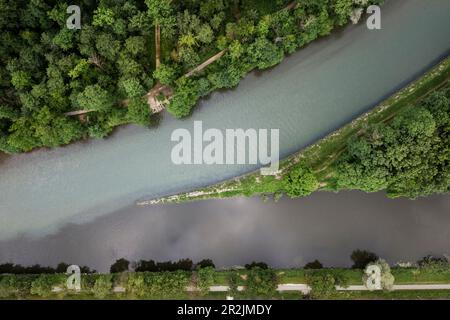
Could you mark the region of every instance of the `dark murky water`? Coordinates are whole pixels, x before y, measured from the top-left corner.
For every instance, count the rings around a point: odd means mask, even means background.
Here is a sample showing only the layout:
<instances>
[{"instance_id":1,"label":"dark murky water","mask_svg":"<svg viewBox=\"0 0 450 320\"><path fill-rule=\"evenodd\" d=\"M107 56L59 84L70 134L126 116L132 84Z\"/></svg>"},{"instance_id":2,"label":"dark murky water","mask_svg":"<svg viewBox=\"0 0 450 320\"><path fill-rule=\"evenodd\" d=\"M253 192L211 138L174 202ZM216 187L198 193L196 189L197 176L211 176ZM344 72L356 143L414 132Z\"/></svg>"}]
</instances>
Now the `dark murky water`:
<instances>
[{"instance_id":1,"label":"dark murky water","mask_svg":"<svg viewBox=\"0 0 450 320\"><path fill-rule=\"evenodd\" d=\"M422 255L450 253L450 196L438 196L412 201L403 199L391 200L386 198L384 194L365 194L360 192L324 193L320 192L307 198L294 200L284 199L278 203L264 203L259 199L216 200L178 205L169 205L149 207L131 207L100 218L93 222L79 225L73 224L66 226L55 234L37 238L22 236L0 243L0 261L12 261L24 263L56 264L61 261L91 266L105 272L114 260L124 256L131 260L143 259L172 260L188 257L193 259L212 258L218 266L242 265L253 260L262 260L279 267L300 266L317 258L326 265L339 266L349 265L351 251L357 248L372 250L393 263L400 260L415 261Z\"/></svg>"}]
</instances>

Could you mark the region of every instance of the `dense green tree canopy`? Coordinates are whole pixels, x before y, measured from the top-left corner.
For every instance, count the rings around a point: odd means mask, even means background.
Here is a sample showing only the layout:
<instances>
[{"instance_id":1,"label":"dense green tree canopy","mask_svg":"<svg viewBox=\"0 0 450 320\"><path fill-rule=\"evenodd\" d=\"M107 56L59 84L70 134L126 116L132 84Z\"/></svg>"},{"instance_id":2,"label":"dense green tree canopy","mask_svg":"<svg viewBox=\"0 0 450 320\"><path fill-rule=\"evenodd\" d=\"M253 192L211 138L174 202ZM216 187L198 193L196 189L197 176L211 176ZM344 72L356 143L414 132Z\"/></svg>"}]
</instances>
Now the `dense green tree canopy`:
<instances>
[{"instance_id":1,"label":"dense green tree canopy","mask_svg":"<svg viewBox=\"0 0 450 320\"><path fill-rule=\"evenodd\" d=\"M283 183L284 189L287 195L294 198L295 197L306 196L310 194L315 191L318 187L318 183L317 179L310 168L300 163L290 170L283 178Z\"/></svg>"},{"instance_id":2,"label":"dense green tree canopy","mask_svg":"<svg viewBox=\"0 0 450 320\"><path fill-rule=\"evenodd\" d=\"M445 193L450 191L450 91L448 86L432 94L405 113L397 116L388 124L381 124L367 128L360 136L348 142L348 149L337 165L337 188L359 189L369 192L384 190L392 197L403 196L413 198L434 193Z\"/></svg>"},{"instance_id":3,"label":"dense green tree canopy","mask_svg":"<svg viewBox=\"0 0 450 320\"><path fill-rule=\"evenodd\" d=\"M352 9L380 1L344 0L279 0L273 1L201 0L122 0L78 1L81 11L81 29L69 29L66 24L68 3L54 0L0 0L0 137L0 151L19 152L45 146L52 147L86 137L103 137L110 133L114 126L131 122L146 125L151 114L137 98L158 83L171 86L175 93L167 110L176 117L187 117L200 98L217 89L235 87L246 73L256 68L263 69L276 65L288 54L320 36L326 35L335 27L347 23ZM181 76L216 54L225 49L225 54L216 62L186 80ZM161 29L161 66L156 71L155 25ZM89 111L89 115L67 118L64 114L79 110ZM121 110L130 105L131 110Z\"/></svg>"}]
</instances>

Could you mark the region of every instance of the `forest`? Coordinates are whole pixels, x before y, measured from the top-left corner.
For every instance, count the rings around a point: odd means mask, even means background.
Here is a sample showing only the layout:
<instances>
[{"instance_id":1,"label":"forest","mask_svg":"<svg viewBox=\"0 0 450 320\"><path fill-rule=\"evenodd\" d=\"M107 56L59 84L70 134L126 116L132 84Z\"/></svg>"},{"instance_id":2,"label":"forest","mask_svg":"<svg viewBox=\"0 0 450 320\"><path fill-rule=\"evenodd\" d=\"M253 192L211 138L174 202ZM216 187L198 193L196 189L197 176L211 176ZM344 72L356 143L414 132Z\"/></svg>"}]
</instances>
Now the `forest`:
<instances>
[{"instance_id":1,"label":"forest","mask_svg":"<svg viewBox=\"0 0 450 320\"><path fill-rule=\"evenodd\" d=\"M306 164L301 162L288 170L281 181L265 187L274 188L275 192L283 192L292 198L309 195L320 188L320 181L326 186L326 190L332 191L349 190L360 190L366 192L372 192L385 191L390 198L404 197L414 199L419 197L450 192L450 84L446 80L442 87L429 93L426 97L408 105L406 109L383 122L371 124L362 128L360 132L347 140L344 150L332 165L329 176L323 180L318 177L318 173Z\"/></svg>"},{"instance_id":2,"label":"forest","mask_svg":"<svg viewBox=\"0 0 450 320\"><path fill-rule=\"evenodd\" d=\"M69 3L55 0L0 0L0 146L0 150L8 153L25 152L42 147L54 147L82 139L106 137L116 126L131 123L149 127L158 122L144 95L157 85L170 87L171 96L159 94L156 98L167 106L169 113L178 118L187 117L199 100L215 90L235 87L250 70L269 68L279 63L286 54L290 54L317 38L328 34L335 28L347 24L358 9L383 2L379 0L206 0L123 0L77 1L81 11L81 29L68 29L67 24ZM201 71L195 68L218 53L220 57Z\"/></svg>"},{"instance_id":3,"label":"forest","mask_svg":"<svg viewBox=\"0 0 450 320\"><path fill-rule=\"evenodd\" d=\"M401 197L416 198L420 196L428 196L435 193L450 193L450 86L448 82L442 88L433 92L387 123L380 123L368 127L360 135L353 138L348 141L346 150L335 165L335 186L336 190L349 189L356 189L371 192L385 190L391 198Z\"/></svg>"}]
</instances>

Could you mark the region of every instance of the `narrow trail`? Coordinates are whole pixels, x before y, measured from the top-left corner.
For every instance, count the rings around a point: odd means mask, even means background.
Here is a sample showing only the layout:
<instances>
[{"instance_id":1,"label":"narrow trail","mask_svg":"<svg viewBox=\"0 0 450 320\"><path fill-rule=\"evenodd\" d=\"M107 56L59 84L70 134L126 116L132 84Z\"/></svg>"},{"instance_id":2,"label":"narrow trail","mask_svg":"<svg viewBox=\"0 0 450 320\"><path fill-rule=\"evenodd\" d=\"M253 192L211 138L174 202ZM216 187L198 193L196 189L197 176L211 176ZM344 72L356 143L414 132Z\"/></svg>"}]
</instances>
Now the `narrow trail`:
<instances>
[{"instance_id":1,"label":"narrow trail","mask_svg":"<svg viewBox=\"0 0 450 320\"><path fill-rule=\"evenodd\" d=\"M161 35L160 25L155 25L155 57L156 61L155 64L155 68L157 69L160 67L161 63L161 53L160 40L161 38L160 33Z\"/></svg>"}]
</instances>

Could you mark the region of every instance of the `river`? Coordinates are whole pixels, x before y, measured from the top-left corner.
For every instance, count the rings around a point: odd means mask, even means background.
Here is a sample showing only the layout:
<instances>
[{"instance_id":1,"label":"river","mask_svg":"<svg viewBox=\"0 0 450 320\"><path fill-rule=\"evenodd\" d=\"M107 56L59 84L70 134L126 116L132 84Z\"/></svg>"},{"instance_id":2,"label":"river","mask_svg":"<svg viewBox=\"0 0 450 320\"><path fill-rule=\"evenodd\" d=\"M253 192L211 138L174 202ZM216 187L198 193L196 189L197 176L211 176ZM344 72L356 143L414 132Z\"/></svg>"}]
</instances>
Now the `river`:
<instances>
[{"instance_id":1,"label":"river","mask_svg":"<svg viewBox=\"0 0 450 320\"><path fill-rule=\"evenodd\" d=\"M56 232L70 223L87 223L99 219L109 219L123 212L129 212L130 224L133 217L133 203L138 199L158 196L209 184L253 170L256 166L176 166L171 163L170 154L173 144L170 140L171 133L178 128L192 129L194 120L202 120L204 128L280 128L280 152L283 157L308 145L366 111L432 66L450 51L449 31L450 27L450 0L397 0L388 2L382 9L382 30L369 31L364 24L351 26L315 43L285 59L282 64L268 71L250 74L234 91L215 93L197 107L192 117L181 121L165 116L158 128L150 130L133 126L122 127L108 139L82 142L51 150L39 150L28 154L0 157L0 219L1 259L9 259L23 237L34 237L32 243L39 244L43 236ZM160 225L148 224L146 229L127 232L116 236L124 241L123 246L133 243L133 239L144 239L144 233L167 232L169 237L179 238L182 234L171 234L170 226L160 221ZM200 203L186 205L188 209L212 215L222 211L222 206L233 206L243 202L252 204L254 200L233 200L216 203L212 208ZM177 211L169 206L141 208L149 217L157 216L162 209L165 213L178 212L179 219L184 219L183 210ZM355 200L346 202L349 207L340 209L354 214L366 210L363 204L355 207L356 199L365 199L370 196L354 193ZM443 196L426 200L430 204L438 202L436 214L449 211L448 198ZM395 212L406 212L417 203L399 200ZM350 222L344 236L351 237L354 231ZM307 200L321 202L323 195L316 195ZM285 214L298 213L301 225L303 212L288 210ZM244 219L252 210L238 210ZM343 213L334 211L322 213L334 217ZM326 220L309 222L327 227ZM62 254L61 250L51 252L55 259ZM432 210L427 208L422 214L428 216ZM318 250L309 242L311 253ZM279 219L280 208L272 214ZM377 196L377 203L382 203L383 197ZM297 206L301 206L304 200L298 200ZM85 245L77 250L87 251ZM103 232L99 225L98 234ZM78 237L81 241L81 230Z\"/></svg>"},{"instance_id":2,"label":"river","mask_svg":"<svg viewBox=\"0 0 450 320\"><path fill-rule=\"evenodd\" d=\"M153 259L161 261L189 258L198 261L204 258L210 258L220 267L240 265L253 261L264 261L275 267L298 267L317 258L327 266L350 266L350 253L357 248L371 250L392 263L400 261L414 261L428 254L450 254L450 197L438 196L412 201L403 199L389 200L383 193L367 194L359 192L342 192L338 194L319 192L307 198L294 200L284 199L278 203L265 203L259 199L211 200L197 203L160 205L150 208L130 207L102 217L90 223L67 225L56 233L41 237L22 236L0 242L0 261L13 261L25 264L38 263L55 265L61 261L90 266L100 271L107 271L111 263L122 256L130 260Z\"/></svg>"}]
</instances>

